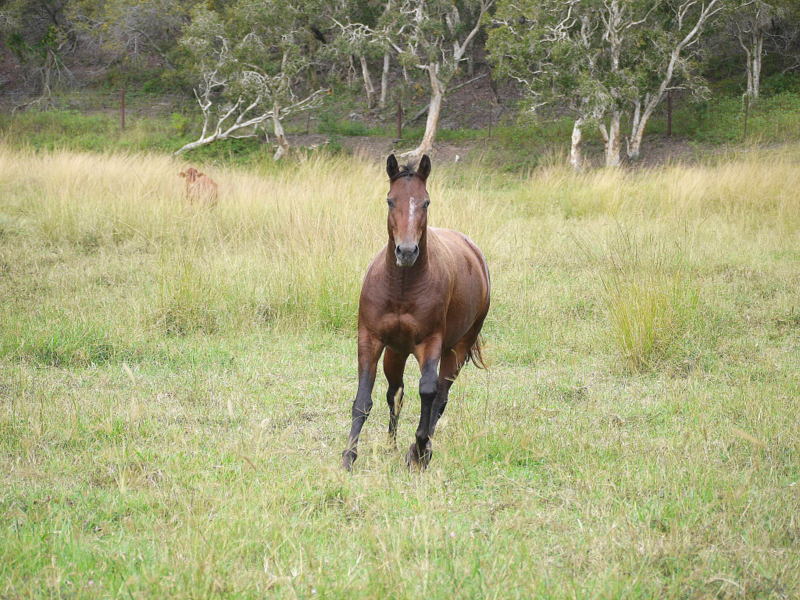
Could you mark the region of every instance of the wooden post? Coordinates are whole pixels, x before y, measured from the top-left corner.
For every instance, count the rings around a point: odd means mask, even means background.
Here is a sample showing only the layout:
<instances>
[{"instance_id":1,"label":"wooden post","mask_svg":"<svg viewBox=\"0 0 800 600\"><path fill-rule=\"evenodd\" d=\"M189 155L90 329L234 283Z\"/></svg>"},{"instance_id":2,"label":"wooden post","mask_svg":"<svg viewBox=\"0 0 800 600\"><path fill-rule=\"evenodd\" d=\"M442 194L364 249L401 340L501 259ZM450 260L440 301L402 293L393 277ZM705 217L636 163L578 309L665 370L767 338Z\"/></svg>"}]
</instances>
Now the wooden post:
<instances>
[{"instance_id":1,"label":"wooden post","mask_svg":"<svg viewBox=\"0 0 800 600\"><path fill-rule=\"evenodd\" d=\"M667 136L672 138L672 113L673 109L672 100L672 90L667 91Z\"/></svg>"},{"instance_id":2,"label":"wooden post","mask_svg":"<svg viewBox=\"0 0 800 600\"><path fill-rule=\"evenodd\" d=\"M124 130L125 128L125 95L126 91L124 87L120 91L120 115L121 129Z\"/></svg>"},{"instance_id":3,"label":"wooden post","mask_svg":"<svg viewBox=\"0 0 800 600\"><path fill-rule=\"evenodd\" d=\"M397 107L396 128L397 139L402 139L403 112L402 101L398 99Z\"/></svg>"}]
</instances>

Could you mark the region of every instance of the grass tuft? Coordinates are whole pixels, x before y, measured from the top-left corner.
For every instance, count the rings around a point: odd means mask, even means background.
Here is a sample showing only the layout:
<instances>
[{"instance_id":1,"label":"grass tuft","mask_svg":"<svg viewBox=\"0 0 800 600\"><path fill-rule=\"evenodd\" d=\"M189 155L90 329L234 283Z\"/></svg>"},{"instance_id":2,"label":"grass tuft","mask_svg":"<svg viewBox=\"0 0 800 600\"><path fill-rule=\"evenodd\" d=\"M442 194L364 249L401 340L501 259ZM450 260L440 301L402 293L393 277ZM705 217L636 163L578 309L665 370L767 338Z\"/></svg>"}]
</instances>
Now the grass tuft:
<instances>
[{"instance_id":1,"label":"grass tuft","mask_svg":"<svg viewBox=\"0 0 800 600\"><path fill-rule=\"evenodd\" d=\"M686 358L680 354L686 351L689 337L697 327L698 320L699 294L679 251L671 251L662 243L651 238L640 238L620 228L615 238L608 244L605 257L606 267L598 273L603 292L602 296L606 314L608 335L612 345L626 366L633 371L651 370L670 360Z\"/></svg>"}]
</instances>

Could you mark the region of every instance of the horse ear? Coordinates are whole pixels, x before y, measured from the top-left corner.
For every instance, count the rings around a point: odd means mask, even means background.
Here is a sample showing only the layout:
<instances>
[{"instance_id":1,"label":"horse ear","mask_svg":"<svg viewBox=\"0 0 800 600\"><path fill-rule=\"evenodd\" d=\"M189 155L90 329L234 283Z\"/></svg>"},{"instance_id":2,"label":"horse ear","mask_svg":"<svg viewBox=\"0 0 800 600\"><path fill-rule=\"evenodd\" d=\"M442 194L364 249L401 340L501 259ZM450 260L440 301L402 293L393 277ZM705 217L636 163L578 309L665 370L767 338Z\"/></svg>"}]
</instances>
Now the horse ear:
<instances>
[{"instance_id":1,"label":"horse ear","mask_svg":"<svg viewBox=\"0 0 800 600\"><path fill-rule=\"evenodd\" d=\"M430 173L431 169L431 163L430 159L427 154L422 156L416 171L417 175L424 181L426 181Z\"/></svg>"},{"instance_id":2,"label":"horse ear","mask_svg":"<svg viewBox=\"0 0 800 600\"><path fill-rule=\"evenodd\" d=\"M399 172L399 166L396 158L394 154L391 154L387 159L386 171L388 175L390 180L394 178Z\"/></svg>"}]
</instances>

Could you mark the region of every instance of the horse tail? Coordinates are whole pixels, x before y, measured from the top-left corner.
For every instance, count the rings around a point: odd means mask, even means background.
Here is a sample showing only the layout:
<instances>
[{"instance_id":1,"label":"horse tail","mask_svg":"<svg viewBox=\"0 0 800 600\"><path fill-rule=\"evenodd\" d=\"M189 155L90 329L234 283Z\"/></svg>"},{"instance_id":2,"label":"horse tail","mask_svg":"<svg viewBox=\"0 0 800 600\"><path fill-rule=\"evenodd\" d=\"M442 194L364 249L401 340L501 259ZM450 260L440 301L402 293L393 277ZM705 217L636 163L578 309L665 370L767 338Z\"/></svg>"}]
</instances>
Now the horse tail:
<instances>
[{"instance_id":1,"label":"horse tail","mask_svg":"<svg viewBox=\"0 0 800 600\"><path fill-rule=\"evenodd\" d=\"M484 369L488 368L484 360L482 352L483 346L483 341L482 336L479 335L472 347L468 350L465 362L471 361L476 367Z\"/></svg>"}]
</instances>

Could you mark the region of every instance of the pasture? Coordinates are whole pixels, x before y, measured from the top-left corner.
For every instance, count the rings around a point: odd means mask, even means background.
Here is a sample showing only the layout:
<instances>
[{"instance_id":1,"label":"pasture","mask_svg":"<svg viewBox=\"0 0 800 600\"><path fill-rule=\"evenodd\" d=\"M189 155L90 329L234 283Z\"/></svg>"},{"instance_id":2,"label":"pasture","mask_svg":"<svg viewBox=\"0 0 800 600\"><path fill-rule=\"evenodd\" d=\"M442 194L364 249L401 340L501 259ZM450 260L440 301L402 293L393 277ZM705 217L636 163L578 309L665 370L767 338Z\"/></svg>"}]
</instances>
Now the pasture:
<instances>
[{"instance_id":1,"label":"pasture","mask_svg":"<svg viewBox=\"0 0 800 600\"><path fill-rule=\"evenodd\" d=\"M521 179L434 161L430 182L430 224L463 230L484 250L493 276L492 306L484 330L488 372L467 365L453 388L426 473L408 473L403 457L418 421L417 367L410 362L396 450L387 444L386 384L380 375L352 474L340 469L356 387L355 326L358 293L365 267L386 239L384 165L337 156L245 169L202 167L220 186L216 208L186 205L178 172L187 165L162 156L31 151L0 149L0 598L347 598L797 598L800 592L800 148L734 155L703 165L577 175L553 166Z\"/></svg>"}]
</instances>

